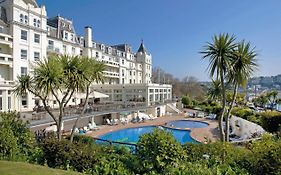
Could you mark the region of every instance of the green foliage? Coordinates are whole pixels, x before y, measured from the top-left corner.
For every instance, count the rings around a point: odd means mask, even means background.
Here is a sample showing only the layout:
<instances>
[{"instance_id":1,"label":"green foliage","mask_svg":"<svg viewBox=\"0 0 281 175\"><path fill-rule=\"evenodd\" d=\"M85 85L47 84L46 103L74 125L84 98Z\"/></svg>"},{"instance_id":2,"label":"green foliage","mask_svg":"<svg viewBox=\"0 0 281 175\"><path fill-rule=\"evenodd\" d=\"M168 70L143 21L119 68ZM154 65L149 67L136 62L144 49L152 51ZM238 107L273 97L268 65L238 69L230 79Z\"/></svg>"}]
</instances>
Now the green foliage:
<instances>
[{"instance_id":1,"label":"green foliage","mask_svg":"<svg viewBox=\"0 0 281 175\"><path fill-rule=\"evenodd\" d=\"M192 99L188 96L183 96L182 99L182 103L186 106L192 106Z\"/></svg>"},{"instance_id":2,"label":"green foliage","mask_svg":"<svg viewBox=\"0 0 281 175\"><path fill-rule=\"evenodd\" d=\"M251 159L251 164L252 168L248 170L253 174L264 175L262 174L275 175L280 174L281 170L281 140L276 141L270 136L265 135L261 141L254 142L251 146L250 149L252 151L253 155Z\"/></svg>"},{"instance_id":3,"label":"green foliage","mask_svg":"<svg viewBox=\"0 0 281 175\"><path fill-rule=\"evenodd\" d=\"M179 164L177 163L182 160L185 156L183 153L183 151L182 147L179 142L176 141L172 134L163 130L157 129L156 129L151 133L150 133L142 135L137 145L138 145L138 150L137 152L138 156L142 161L144 168L148 170L149 171L154 169L157 172L162 172L164 168L168 165L175 167Z\"/></svg>"},{"instance_id":4,"label":"green foliage","mask_svg":"<svg viewBox=\"0 0 281 175\"><path fill-rule=\"evenodd\" d=\"M203 111L208 113L219 114L221 112L222 108L217 102L211 101L207 101L209 102L203 102L199 104L198 103L198 107L202 109Z\"/></svg>"},{"instance_id":5,"label":"green foliage","mask_svg":"<svg viewBox=\"0 0 281 175\"><path fill-rule=\"evenodd\" d=\"M246 108L235 108L232 110L232 114L234 115L242 118L255 123L262 126L266 131L274 133L279 131L281 126L281 113L277 111L268 111L256 113L251 110L252 109Z\"/></svg>"},{"instance_id":6,"label":"green foliage","mask_svg":"<svg viewBox=\"0 0 281 175\"><path fill-rule=\"evenodd\" d=\"M19 149L17 145L17 140L13 133L11 128L1 128L0 131L0 159L15 160L16 158L19 154L20 153Z\"/></svg>"},{"instance_id":7,"label":"green foliage","mask_svg":"<svg viewBox=\"0 0 281 175\"><path fill-rule=\"evenodd\" d=\"M273 133L273 132L277 132L280 129L281 125L281 113L276 111L268 111L260 113L259 114L260 118L262 127L266 130Z\"/></svg>"},{"instance_id":8,"label":"green foliage","mask_svg":"<svg viewBox=\"0 0 281 175\"><path fill-rule=\"evenodd\" d=\"M26 126L27 125L21 121L23 120L20 120L15 112L8 112L6 113L0 113L0 152L1 156L0 157L3 159L15 160L28 159L28 156L33 153L34 142L35 144L34 136Z\"/></svg>"}]
</instances>

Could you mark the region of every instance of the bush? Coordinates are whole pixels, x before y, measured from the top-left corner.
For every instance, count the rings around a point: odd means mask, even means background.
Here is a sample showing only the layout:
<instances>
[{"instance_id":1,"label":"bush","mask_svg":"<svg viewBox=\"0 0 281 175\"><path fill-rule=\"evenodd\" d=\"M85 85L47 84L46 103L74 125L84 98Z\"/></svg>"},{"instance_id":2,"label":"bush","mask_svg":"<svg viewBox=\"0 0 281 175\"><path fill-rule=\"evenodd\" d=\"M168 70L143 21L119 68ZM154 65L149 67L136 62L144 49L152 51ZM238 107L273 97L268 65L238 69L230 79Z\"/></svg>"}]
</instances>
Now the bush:
<instances>
[{"instance_id":1,"label":"bush","mask_svg":"<svg viewBox=\"0 0 281 175\"><path fill-rule=\"evenodd\" d=\"M173 166L171 167L176 167L179 161L183 160L184 156L182 147L179 142L176 141L172 134L163 130L157 129L156 129L151 133L150 133L142 135L138 143L137 142L138 148L137 154L144 166L148 171L154 170L157 172L162 172L164 168L168 165Z\"/></svg>"},{"instance_id":2,"label":"bush","mask_svg":"<svg viewBox=\"0 0 281 175\"><path fill-rule=\"evenodd\" d=\"M192 106L192 99L188 96L184 96L183 95L182 100L183 105L188 106Z\"/></svg>"},{"instance_id":3,"label":"bush","mask_svg":"<svg viewBox=\"0 0 281 175\"><path fill-rule=\"evenodd\" d=\"M261 124L263 128L267 131L272 132L272 133L275 132L279 131L279 130L281 126L281 113L276 111L267 111L265 112L259 113L259 115L261 119Z\"/></svg>"},{"instance_id":4,"label":"bush","mask_svg":"<svg viewBox=\"0 0 281 175\"><path fill-rule=\"evenodd\" d=\"M26 122L25 124L22 120L20 120L15 112L3 112L5 113L0 113L0 145L1 149L0 152L2 159L19 160L27 160L30 155L32 154L35 142L34 136L26 126Z\"/></svg>"}]
</instances>

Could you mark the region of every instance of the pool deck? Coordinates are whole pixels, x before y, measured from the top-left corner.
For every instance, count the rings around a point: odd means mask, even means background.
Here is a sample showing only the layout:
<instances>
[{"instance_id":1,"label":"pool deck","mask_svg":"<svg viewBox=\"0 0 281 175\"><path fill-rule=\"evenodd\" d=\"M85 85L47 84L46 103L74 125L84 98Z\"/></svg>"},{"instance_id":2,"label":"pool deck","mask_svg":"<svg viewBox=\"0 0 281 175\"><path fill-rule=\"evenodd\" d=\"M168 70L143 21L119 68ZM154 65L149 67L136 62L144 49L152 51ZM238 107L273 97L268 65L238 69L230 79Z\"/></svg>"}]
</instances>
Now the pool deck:
<instances>
[{"instance_id":1,"label":"pool deck","mask_svg":"<svg viewBox=\"0 0 281 175\"><path fill-rule=\"evenodd\" d=\"M109 132L116 131L122 129L138 127L145 126L152 126L163 125L168 122L176 120L187 120L200 121L205 122L209 124L207 127L201 128L190 128L191 132L190 134L192 138L199 142L205 143L207 141L214 141L218 139L218 135L219 133L217 128L219 123L215 120L210 120L203 118L191 118L187 117L183 114L179 114L177 115L165 116L157 118L158 119L153 120L149 120L142 123L136 123L120 124L112 126L108 125L102 125L99 130L93 131L88 132L86 135L96 138Z\"/></svg>"}]
</instances>

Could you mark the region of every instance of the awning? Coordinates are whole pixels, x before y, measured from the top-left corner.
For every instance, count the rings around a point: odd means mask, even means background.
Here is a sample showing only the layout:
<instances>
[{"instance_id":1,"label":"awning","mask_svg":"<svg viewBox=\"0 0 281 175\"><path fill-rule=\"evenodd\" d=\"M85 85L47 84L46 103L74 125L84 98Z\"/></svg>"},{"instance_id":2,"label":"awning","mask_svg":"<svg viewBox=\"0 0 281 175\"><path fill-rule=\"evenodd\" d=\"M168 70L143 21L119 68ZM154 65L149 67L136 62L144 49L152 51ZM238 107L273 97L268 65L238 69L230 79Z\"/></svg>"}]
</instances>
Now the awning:
<instances>
[{"instance_id":1,"label":"awning","mask_svg":"<svg viewBox=\"0 0 281 175\"><path fill-rule=\"evenodd\" d=\"M91 94L92 98L107 98L110 96L107 95L96 91L92 91Z\"/></svg>"}]
</instances>

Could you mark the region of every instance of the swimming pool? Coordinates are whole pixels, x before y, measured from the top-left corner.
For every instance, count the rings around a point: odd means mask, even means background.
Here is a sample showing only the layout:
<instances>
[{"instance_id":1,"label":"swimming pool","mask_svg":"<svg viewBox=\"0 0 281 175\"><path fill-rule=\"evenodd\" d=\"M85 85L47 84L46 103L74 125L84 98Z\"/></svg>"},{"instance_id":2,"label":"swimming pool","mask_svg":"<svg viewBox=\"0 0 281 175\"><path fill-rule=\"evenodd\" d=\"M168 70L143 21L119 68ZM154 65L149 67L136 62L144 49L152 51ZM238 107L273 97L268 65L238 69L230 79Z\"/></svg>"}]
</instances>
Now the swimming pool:
<instances>
[{"instance_id":1,"label":"swimming pool","mask_svg":"<svg viewBox=\"0 0 281 175\"><path fill-rule=\"evenodd\" d=\"M167 127L178 128L182 129L191 128L200 128L207 127L208 125L207 123L198 121L184 120L175 120L177 121L168 122L166 125Z\"/></svg>"},{"instance_id":2,"label":"swimming pool","mask_svg":"<svg viewBox=\"0 0 281 175\"><path fill-rule=\"evenodd\" d=\"M108 133L99 137L101 139L112 141L115 141L129 143L137 143L141 135L152 132L155 127L156 129L156 126L143 126L145 127L141 127L129 128L120 130ZM191 142L196 143L196 142L190 135L190 131L186 130L180 130L176 129L164 128L166 130L172 133L176 140L182 144L186 143L187 142Z\"/></svg>"}]
</instances>

